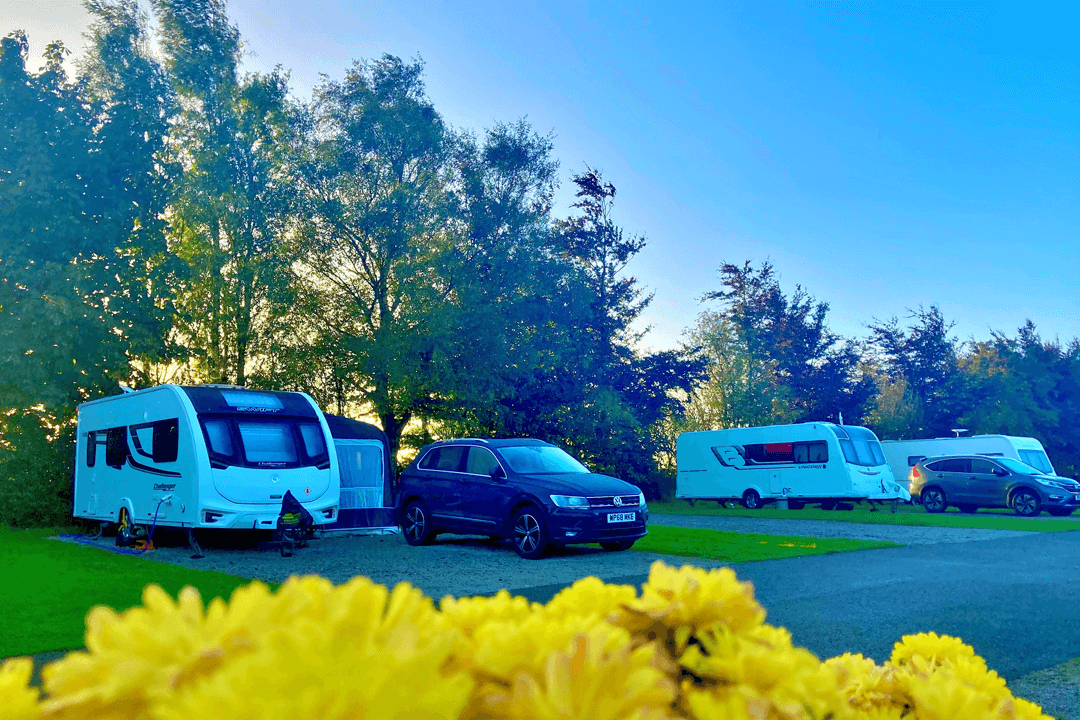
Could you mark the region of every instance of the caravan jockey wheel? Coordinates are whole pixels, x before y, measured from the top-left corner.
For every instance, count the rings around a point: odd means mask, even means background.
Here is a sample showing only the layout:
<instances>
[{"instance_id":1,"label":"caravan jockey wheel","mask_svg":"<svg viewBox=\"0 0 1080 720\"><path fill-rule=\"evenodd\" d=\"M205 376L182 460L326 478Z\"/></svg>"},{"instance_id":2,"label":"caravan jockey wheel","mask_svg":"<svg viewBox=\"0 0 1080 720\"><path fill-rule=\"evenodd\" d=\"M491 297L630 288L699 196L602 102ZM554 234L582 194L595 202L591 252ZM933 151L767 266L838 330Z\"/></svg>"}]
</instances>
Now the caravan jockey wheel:
<instances>
[{"instance_id":1,"label":"caravan jockey wheel","mask_svg":"<svg viewBox=\"0 0 1080 720\"><path fill-rule=\"evenodd\" d=\"M136 531L131 522L126 508L122 507L119 512L119 525L116 540L116 546L121 547L129 547L134 546L136 539Z\"/></svg>"}]
</instances>

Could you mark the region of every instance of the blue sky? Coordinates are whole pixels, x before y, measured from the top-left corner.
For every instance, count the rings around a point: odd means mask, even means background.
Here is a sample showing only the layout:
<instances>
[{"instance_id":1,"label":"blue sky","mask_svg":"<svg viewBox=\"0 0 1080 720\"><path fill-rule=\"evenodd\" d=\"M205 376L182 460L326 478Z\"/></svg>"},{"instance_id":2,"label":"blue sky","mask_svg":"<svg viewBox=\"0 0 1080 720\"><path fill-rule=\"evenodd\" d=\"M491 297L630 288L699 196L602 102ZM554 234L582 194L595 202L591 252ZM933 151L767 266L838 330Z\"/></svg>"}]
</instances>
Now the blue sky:
<instances>
[{"instance_id":1,"label":"blue sky","mask_svg":"<svg viewBox=\"0 0 1080 720\"><path fill-rule=\"evenodd\" d=\"M1075 4L795 2L698 3L364 2L232 0L228 8L247 44L249 69L288 68L296 96L307 98L321 71L337 79L351 60L390 54L424 58L429 96L451 125L476 129L526 116L540 132L553 132L563 180L557 212L564 215L570 201L569 176L591 165L617 186L616 219L649 242L628 269L656 296L642 321L652 327L643 344L656 349L674 346L702 308L697 298L718 286L717 268L725 261L772 260L788 292L798 284L829 304L832 329L849 336L864 337L866 323L936 303L955 324L957 337L985 339L992 328L1011 333L1029 317L1048 338L1080 336L1080 48L1074 35L1080 15ZM0 32L26 27L36 52L53 36L77 49L87 16L71 0L8 0L0 14Z\"/></svg>"}]
</instances>

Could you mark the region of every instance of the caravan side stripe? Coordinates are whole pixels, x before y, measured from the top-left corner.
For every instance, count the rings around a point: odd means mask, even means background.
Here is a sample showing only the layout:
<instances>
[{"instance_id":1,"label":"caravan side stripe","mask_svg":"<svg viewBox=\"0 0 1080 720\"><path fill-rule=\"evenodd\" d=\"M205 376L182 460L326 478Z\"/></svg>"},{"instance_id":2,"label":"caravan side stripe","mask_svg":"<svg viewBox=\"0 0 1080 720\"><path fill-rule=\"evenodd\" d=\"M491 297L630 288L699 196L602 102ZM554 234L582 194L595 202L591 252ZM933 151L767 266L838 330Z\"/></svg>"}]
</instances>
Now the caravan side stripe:
<instances>
[{"instance_id":1,"label":"caravan side stripe","mask_svg":"<svg viewBox=\"0 0 1080 720\"><path fill-rule=\"evenodd\" d=\"M151 474L169 477L181 478L181 473L151 467L138 462L134 458L129 455L128 460L129 463L134 469Z\"/></svg>"}]
</instances>

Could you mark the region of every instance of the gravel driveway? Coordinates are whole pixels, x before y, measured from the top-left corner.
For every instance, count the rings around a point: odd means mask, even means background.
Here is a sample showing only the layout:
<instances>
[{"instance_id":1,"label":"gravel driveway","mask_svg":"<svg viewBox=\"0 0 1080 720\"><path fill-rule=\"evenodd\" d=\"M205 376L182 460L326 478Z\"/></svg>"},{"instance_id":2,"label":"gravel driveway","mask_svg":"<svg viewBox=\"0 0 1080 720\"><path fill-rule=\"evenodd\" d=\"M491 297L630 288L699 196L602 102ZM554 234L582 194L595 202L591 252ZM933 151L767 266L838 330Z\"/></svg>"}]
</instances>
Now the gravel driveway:
<instances>
[{"instance_id":1,"label":"gravel driveway","mask_svg":"<svg viewBox=\"0 0 1080 720\"><path fill-rule=\"evenodd\" d=\"M447 596L491 594L503 588L515 589L566 584L592 574L607 580L647 574L650 565L658 558L678 567L689 562L707 568L724 566L723 562L639 552L608 552L592 546L576 546L555 550L537 562L519 559L508 542L496 543L485 538L444 535L432 546L409 547L400 534L366 536L331 536L315 539L289 559L266 547L205 546L206 556L197 560L180 538L167 539L147 557L157 561L240 576L279 582L294 574L318 574L340 584L359 574L389 586L406 580L436 599ZM836 522L653 514L651 524L707 528L739 532L891 541L909 545L951 543L1030 535L1026 532L859 524ZM94 544L113 549L114 540L104 537Z\"/></svg>"}]
</instances>

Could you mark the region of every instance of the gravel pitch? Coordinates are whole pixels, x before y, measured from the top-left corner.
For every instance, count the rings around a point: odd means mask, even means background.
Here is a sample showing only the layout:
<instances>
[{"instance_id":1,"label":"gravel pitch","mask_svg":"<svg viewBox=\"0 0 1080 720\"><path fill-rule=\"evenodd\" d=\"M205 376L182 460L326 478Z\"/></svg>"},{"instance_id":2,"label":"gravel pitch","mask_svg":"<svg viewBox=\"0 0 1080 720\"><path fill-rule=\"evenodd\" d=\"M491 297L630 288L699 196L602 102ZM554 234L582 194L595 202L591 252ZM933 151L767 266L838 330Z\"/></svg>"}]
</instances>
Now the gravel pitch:
<instances>
[{"instance_id":1,"label":"gravel pitch","mask_svg":"<svg viewBox=\"0 0 1080 720\"><path fill-rule=\"evenodd\" d=\"M206 557L193 560L191 550L176 537L147 555L148 559L239 576L280 582L294 574L318 574L340 584L359 574L389 586L406 580L433 597L493 594L502 588L515 589L570 583L589 574L608 579L647 574L651 563L660 559L677 566L692 563L707 568L724 566L722 562L632 551L611 553L592 546L574 546L555 550L536 562L519 558L508 542L497 543L486 538L444 535L432 546L409 547L400 534L336 536L317 538L287 559L265 544L256 547L204 546ZM868 525L836 522L653 514L651 524L704 528L740 532L828 538L844 538L891 541L906 544L952 543L1031 534L1026 532L925 527ZM109 550L115 546L112 538L102 538L94 543Z\"/></svg>"}]
</instances>

